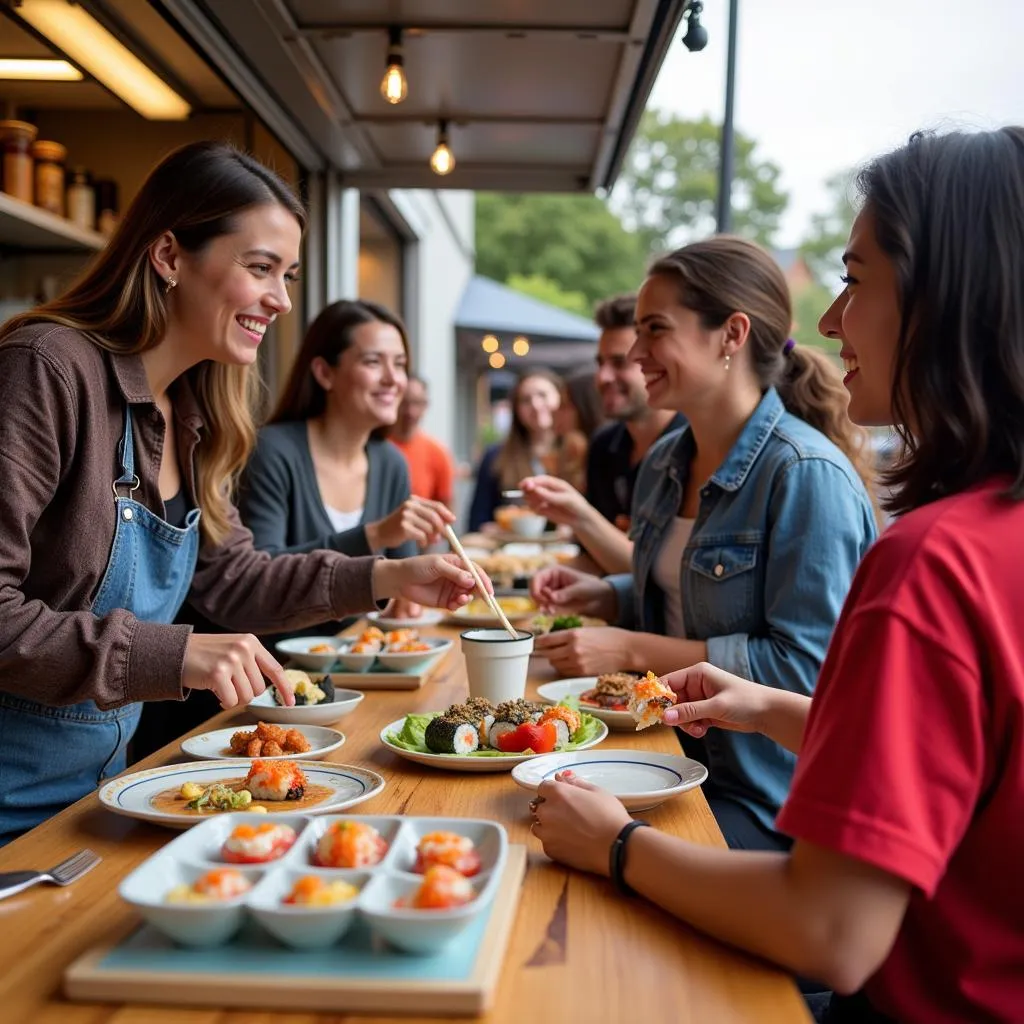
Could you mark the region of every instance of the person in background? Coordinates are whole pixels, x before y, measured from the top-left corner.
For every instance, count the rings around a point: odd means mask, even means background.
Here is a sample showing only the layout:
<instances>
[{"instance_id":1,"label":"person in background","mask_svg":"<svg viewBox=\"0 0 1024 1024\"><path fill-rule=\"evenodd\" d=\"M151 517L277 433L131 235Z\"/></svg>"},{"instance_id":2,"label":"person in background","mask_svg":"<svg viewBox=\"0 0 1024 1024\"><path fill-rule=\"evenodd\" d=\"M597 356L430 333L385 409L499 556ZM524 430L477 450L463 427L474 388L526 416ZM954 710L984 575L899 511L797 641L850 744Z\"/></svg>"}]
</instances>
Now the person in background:
<instances>
[{"instance_id":1,"label":"person in background","mask_svg":"<svg viewBox=\"0 0 1024 1024\"><path fill-rule=\"evenodd\" d=\"M591 438L602 422L601 404L592 373L585 370L576 372L562 380L561 403L555 415L556 444L554 450L543 462L545 470L552 476L565 482L579 492L585 491L587 454Z\"/></svg>"},{"instance_id":2,"label":"person in background","mask_svg":"<svg viewBox=\"0 0 1024 1024\"><path fill-rule=\"evenodd\" d=\"M10 319L0 330L0 727L0 845L88 794L123 769L144 701L183 700L190 691L209 691L223 708L248 703L272 682L286 705L294 700L281 666L249 631L305 625L326 617L370 610L383 598L399 596L455 607L466 603L474 580L451 559L433 555L403 560L350 558L332 550L273 558L255 548L230 499L230 485L246 460L254 435L250 401L258 389L253 369L265 331L292 307L288 291L297 273L305 211L287 184L257 161L225 144L200 141L172 152L149 174L113 237L77 282L56 300ZM209 618L234 633L206 635L173 621L187 596Z\"/></svg>"},{"instance_id":3,"label":"person in background","mask_svg":"<svg viewBox=\"0 0 1024 1024\"><path fill-rule=\"evenodd\" d=\"M350 555L384 554L395 559L409 556L439 540L444 526L455 518L445 504L411 494L408 468L404 457L383 436L396 422L407 383L409 353L405 327L397 316L375 302L342 300L325 307L308 328L279 402L267 426L261 429L251 458L243 474L239 494L239 509L257 547L273 555L327 549ZM416 617L422 610L399 601L388 612L395 617ZM337 631L338 622L309 627Z\"/></svg>"},{"instance_id":4,"label":"person in background","mask_svg":"<svg viewBox=\"0 0 1024 1024\"><path fill-rule=\"evenodd\" d=\"M602 580L566 567L543 569L532 580L531 593L545 610L594 615L619 626L564 630L535 638L535 647L563 676L587 676L619 671L658 672L705 661L744 677L807 696L812 690L857 565L878 533L868 485L871 471L867 432L850 424L841 375L825 354L787 340L792 318L789 291L780 268L763 249L744 239L717 235L655 260L637 299L637 338L632 354L644 371L650 404L686 414L687 426L656 443L642 464L633 500L633 573ZM796 758L764 736L726 736L687 741L686 752L709 766L710 779L703 790L730 846L776 850L789 844L774 828L774 818L788 790Z\"/></svg>"},{"instance_id":5,"label":"person in background","mask_svg":"<svg viewBox=\"0 0 1024 1024\"><path fill-rule=\"evenodd\" d=\"M468 529L476 532L486 523L493 522L495 509L504 503L501 495L504 490L517 489L522 478L543 472L544 460L552 456L556 448L556 430L555 417L561 403L562 380L548 369L531 369L517 380L510 397L512 412L511 426L504 442L489 447L481 460L468 516Z\"/></svg>"},{"instance_id":6,"label":"person in background","mask_svg":"<svg viewBox=\"0 0 1024 1024\"><path fill-rule=\"evenodd\" d=\"M604 418L614 421L599 428L591 438L588 450L585 495L552 476L526 478L521 485L530 508L552 521L571 527L588 558L577 563L578 568L607 573L629 572L633 546L627 535L633 493L640 462L656 440L686 424L680 412L649 407L642 369L628 357L636 337L635 315L636 295L624 295L604 301L596 307L595 320L601 331L598 341L596 383Z\"/></svg>"},{"instance_id":7,"label":"person in background","mask_svg":"<svg viewBox=\"0 0 1024 1024\"><path fill-rule=\"evenodd\" d=\"M453 482L455 470L450 453L443 445L420 429L420 424L429 406L429 390L425 379L408 373L407 387L399 408L397 420L388 433L388 438L404 455L408 466L412 495L441 503L451 508L453 504Z\"/></svg>"},{"instance_id":8,"label":"person in background","mask_svg":"<svg viewBox=\"0 0 1024 1024\"><path fill-rule=\"evenodd\" d=\"M625 843L616 882L729 945L830 984L835 993L816 1017L831 1024L1017 1024L1024 1016L1024 702L1024 360L1024 126L973 134L915 135L908 145L873 162L859 177L864 201L845 252L845 288L820 321L821 334L841 342L851 418L865 425L896 425L907 447L887 477L896 518L862 562L835 631L813 700L701 665L666 677L680 702L663 717L699 738L763 732L800 755L791 791L777 824L796 841L789 853L751 855L697 846L633 823L618 801L581 783L547 782L539 788L535 832L550 857L604 875L616 835Z\"/></svg>"}]
</instances>

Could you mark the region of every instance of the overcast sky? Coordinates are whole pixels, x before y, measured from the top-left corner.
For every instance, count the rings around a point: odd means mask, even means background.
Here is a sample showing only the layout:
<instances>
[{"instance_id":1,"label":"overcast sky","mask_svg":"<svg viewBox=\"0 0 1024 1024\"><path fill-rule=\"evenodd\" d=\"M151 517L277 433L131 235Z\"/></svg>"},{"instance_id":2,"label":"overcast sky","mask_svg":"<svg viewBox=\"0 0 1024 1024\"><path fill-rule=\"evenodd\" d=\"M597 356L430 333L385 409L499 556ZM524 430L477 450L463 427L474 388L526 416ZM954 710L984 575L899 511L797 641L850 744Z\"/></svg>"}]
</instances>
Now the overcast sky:
<instances>
[{"instance_id":1,"label":"overcast sky","mask_svg":"<svg viewBox=\"0 0 1024 1024\"><path fill-rule=\"evenodd\" d=\"M855 165L902 142L916 129L949 126L992 127L1024 120L1024 1L1014 0L739 0L738 52L735 109L735 125L760 143L759 152L782 167L782 184L792 197L778 238L781 246L800 242L812 212L826 205L822 184L829 174ZM706 0L702 21L710 33L709 44L701 53L689 53L677 39L666 58L649 103L689 118L708 114L720 122L724 106L728 0Z\"/></svg>"}]
</instances>

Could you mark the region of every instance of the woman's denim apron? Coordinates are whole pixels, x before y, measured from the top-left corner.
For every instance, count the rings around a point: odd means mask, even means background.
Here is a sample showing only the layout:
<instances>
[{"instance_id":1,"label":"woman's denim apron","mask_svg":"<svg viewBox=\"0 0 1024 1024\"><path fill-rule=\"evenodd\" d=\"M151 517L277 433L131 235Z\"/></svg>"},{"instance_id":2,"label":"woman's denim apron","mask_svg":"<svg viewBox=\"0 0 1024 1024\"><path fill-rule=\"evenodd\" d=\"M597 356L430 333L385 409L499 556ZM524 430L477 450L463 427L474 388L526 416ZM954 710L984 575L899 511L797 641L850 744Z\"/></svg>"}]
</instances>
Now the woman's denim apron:
<instances>
[{"instance_id":1,"label":"woman's denim apron","mask_svg":"<svg viewBox=\"0 0 1024 1024\"><path fill-rule=\"evenodd\" d=\"M126 747L138 724L142 705L135 703L104 711L91 701L58 707L48 706L0 692L0 846L96 789L105 780L126 768ZM142 621L171 623L185 600L193 578L199 547L199 509L189 511L184 529L170 525L130 496L140 485L135 473L131 409L127 406L121 447L122 475L113 485L116 525L109 561L90 611L101 618L115 609L125 609ZM119 489L127 489L127 497L120 496Z\"/></svg>"}]
</instances>

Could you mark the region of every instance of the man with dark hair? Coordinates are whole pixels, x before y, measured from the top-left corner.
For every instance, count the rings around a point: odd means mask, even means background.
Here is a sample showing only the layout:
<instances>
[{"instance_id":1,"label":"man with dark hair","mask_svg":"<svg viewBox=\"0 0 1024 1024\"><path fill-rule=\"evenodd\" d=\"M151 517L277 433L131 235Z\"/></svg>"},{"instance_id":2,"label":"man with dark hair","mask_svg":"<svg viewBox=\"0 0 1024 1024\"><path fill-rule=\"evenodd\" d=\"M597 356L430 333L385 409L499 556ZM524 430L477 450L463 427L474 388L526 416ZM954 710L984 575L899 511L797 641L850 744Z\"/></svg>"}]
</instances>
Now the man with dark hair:
<instances>
[{"instance_id":1,"label":"man with dark hair","mask_svg":"<svg viewBox=\"0 0 1024 1024\"><path fill-rule=\"evenodd\" d=\"M389 433L389 440L405 455L409 468L412 495L439 501L451 507L453 500L453 485L454 469L452 459L446 448L437 441L420 430L419 425L429 405L428 387L426 381L416 375L410 375L395 425Z\"/></svg>"},{"instance_id":2,"label":"man with dark hair","mask_svg":"<svg viewBox=\"0 0 1024 1024\"><path fill-rule=\"evenodd\" d=\"M605 300L596 306L595 321L601 330L598 342L596 381L605 417L614 421L600 428L591 439L587 461L585 500L575 489L550 477L537 477L523 483L530 506L554 521L571 525L595 565L607 573L630 571L631 546L622 534L628 530L631 506L638 467L647 451L661 436L686 424L685 417L671 411L649 408L644 377L639 365L627 358L635 340L635 295L624 295Z\"/></svg>"}]
</instances>

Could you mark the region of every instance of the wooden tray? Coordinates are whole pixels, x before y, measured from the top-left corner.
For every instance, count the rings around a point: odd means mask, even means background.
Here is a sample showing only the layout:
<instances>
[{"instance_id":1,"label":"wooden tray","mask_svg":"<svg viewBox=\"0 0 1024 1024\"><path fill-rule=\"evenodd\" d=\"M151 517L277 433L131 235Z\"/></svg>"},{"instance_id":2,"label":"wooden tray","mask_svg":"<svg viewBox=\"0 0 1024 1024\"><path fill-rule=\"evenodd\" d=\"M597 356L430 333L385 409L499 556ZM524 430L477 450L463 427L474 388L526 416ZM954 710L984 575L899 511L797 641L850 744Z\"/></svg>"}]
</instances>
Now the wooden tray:
<instances>
[{"instance_id":1,"label":"wooden tray","mask_svg":"<svg viewBox=\"0 0 1024 1024\"><path fill-rule=\"evenodd\" d=\"M267 1010L324 1010L354 1012L475 1016L490 1009L513 923L526 863L526 848L511 844L502 878L489 912L436 956L424 957L401 953L373 942L362 926L357 926L335 946L315 951L291 950L252 925L229 944L211 949L190 949L177 946L146 925L75 960L64 974L64 992L72 1000L226 1007L256 1007Z\"/></svg>"}]
</instances>

